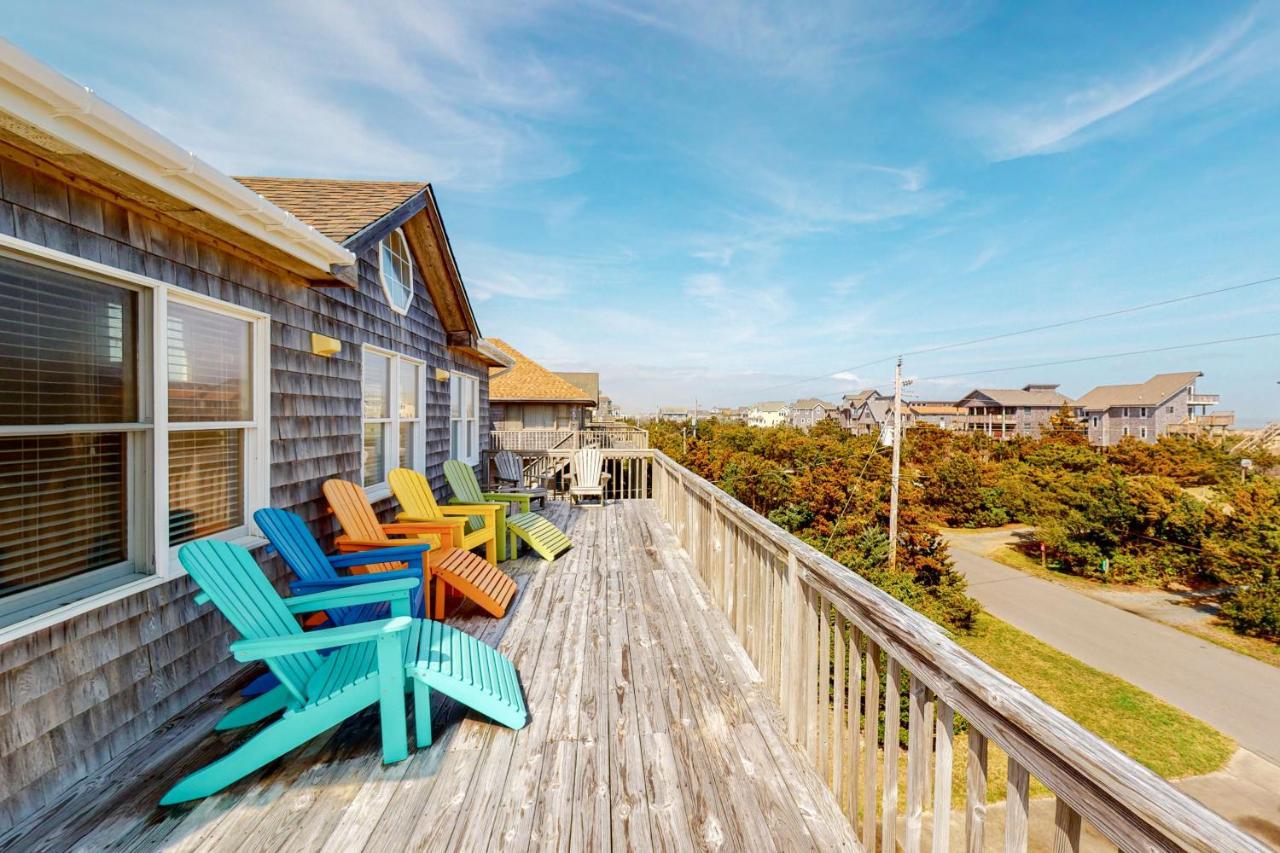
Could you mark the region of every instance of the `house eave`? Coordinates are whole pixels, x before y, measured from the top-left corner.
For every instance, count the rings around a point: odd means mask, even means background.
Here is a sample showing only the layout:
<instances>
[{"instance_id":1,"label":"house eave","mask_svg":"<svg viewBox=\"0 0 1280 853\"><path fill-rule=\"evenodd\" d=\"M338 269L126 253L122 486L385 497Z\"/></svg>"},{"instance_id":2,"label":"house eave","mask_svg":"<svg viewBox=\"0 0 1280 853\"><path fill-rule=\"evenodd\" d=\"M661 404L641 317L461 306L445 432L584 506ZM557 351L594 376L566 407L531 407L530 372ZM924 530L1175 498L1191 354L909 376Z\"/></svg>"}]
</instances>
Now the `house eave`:
<instances>
[{"instance_id":1,"label":"house eave","mask_svg":"<svg viewBox=\"0 0 1280 853\"><path fill-rule=\"evenodd\" d=\"M356 261L353 253L94 94L91 90L58 73L0 37L0 111L17 119L7 127L18 135L41 136L40 144L58 146L62 153L86 156L188 205L297 261L309 272L308 278L343 280Z\"/></svg>"}]
</instances>

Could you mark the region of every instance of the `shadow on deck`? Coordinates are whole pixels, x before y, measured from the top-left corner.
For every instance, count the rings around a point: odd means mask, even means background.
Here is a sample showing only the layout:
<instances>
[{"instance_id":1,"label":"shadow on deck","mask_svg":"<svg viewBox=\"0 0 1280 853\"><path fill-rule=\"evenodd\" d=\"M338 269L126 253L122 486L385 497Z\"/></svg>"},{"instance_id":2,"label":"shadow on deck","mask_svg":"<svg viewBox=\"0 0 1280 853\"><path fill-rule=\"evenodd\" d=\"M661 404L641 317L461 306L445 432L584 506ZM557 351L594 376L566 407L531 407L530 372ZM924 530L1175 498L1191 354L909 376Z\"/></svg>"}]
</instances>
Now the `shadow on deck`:
<instances>
[{"instance_id":1,"label":"shadow on deck","mask_svg":"<svg viewBox=\"0 0 1280 853\"><path fill-rule=\"evenodd\" d=\"M238 699L231 684L196 704L7 838L5 849L394 849L467 850L490 849L857 849L848 822L808 761L788 740L781 717L725 617L708 599L684 552L649 500L570 510L563 502L549 505L547 514L567 529L576 546L552 565L528 556L505 566L517 579L520 593L504 621L468 614L449 621L511 655L522 677L532 720L521 732L507 731L437 695L434 744L396 765L381 764L376 709L369 710L211 798L168 809L155 803L180 775L222 755L256 729L212 733L213 722Z\"/></svg>"}]
</instances>

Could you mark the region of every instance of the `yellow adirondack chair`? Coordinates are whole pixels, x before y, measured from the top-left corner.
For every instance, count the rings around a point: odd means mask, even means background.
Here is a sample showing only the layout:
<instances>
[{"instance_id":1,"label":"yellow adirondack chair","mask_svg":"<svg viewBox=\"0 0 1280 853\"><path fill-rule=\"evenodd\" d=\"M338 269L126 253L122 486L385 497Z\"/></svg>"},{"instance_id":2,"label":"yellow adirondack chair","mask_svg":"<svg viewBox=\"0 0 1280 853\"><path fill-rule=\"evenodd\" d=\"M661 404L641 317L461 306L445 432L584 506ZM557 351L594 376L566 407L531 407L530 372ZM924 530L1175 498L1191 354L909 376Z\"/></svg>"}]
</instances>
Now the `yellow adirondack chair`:
<instances>
[{"instance_id":1,"label":"yellow adirondack chair","mask_svg":"<svg viewBox=\"0 0 1280 853\"><path fill-rule=\"evenodd\" d=\"M344 532L334 540L339 553L350 553L405 544L407 539L392 539L396 535L420 541L438 539L442 547L433 547L424 562L425 584L435 580L433 618L442 619L445 614L445 585L500 619L516 592L516 585L511 578L476 554L453 545L454 524L447 522L435 522L384 524L379 521L363 489L354 483L335 479L324 482L322 490ZM399 569L399 564L387 564L386 569ZM377 571L383 567L363 567Z\"/></svg>"},{"instance_id":2,"label":"yellow adirondack chair","mask_svg":"<svg viewBox=\"0 0 1280 853\"><path fill-rule=\"evenodd\" d=\"M501 505L438 505L429 482L423 474L407 468L395 468L388 474L388 483L402 510L396 517L401 523L449 523L455 530L453 541L455 545L469 551L482 545L485 549L485 560L496 566L498 562L497 513L502 511ZM469 531L468 516L480 516L484 518L484 525Z\"/></svg>"}]
</instances>

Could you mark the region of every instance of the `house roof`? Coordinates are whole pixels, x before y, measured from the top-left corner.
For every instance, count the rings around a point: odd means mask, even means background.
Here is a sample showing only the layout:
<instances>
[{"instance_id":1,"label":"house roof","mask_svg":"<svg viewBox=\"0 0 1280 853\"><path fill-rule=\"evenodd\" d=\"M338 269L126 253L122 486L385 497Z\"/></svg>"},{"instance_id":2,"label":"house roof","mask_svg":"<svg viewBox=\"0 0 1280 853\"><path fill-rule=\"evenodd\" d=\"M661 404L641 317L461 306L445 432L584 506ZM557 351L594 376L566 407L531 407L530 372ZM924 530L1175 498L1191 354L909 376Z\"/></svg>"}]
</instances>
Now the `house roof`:
<instances>
[{"instance_id":1,"label":"house roof","mask_svg":"<svg viewBox=\"0 0 1280 853\"><path fill-rule=\"evenodd\" d=\"M489 399L498 402L552 402L594 405L596 401L575 385L535 362L502 340L488 337L488 342L514 360L514 366L506 369L490 369Z\"/></svg>"},{"instance_id":2,"label":"house roof","mask_svg":"<svg viewBox=\"0 0 1280 853\"><path fill-rule=\"evenodd\" d=\"M598 401L607 397L602 398L599 392L599 372L571 372L557 371L556 375L576 386L594 400Z\"/></svg>"},{"instance_id":3,"label":"house roof","mask_svg":"<svg viewBox=\"0 0 1280 853\"><path fill-rule=\"evenodd\" d=\"M842 397L843 402L847 404L855 407L862 404L872 397L884 396L878 390L874 389L865 389L852 394L847 394Z\"/></svg>"},{"instance_id":4,"label":"house roof","mask_svg":"<svg viewBox=\"0 0 1280 853\"><path fill-rule=\"evenodd\" d=\"M334 241L342 243L430 186L427 182L399 181L368 181L310 178L254 177L236 176L236 180L272 203L286 210Z\"/></svg>"},{"instance_id":5,"label":"house roof","mask_svg":"<svg viewBox=\"0 0 1280 853\"><path fill-rule=\"evenodd\" d=\"M1029 385L1019 389L1005 389L983 388L975 389L961 399L957 405L962 405L976 396L982 396L1001 406L1013 407L1018 406L1047 406L1058 407L1065 403L1069 405L1075 405L1075 401L1055 390L1056 386L1040 385Z\"/></svg>"},{"instance_id":6,"label":"house roof","mask_svg":"<svg viewBox=\"0 0 1280 853\"><path fill-rule=\"evenodd\" d=\"M764 412L780 412L787 408L787 404L782 401L767 401L758 403L750 408Z\"/></svg>"},{"instance_id":7,"label":"house roof","mask_svg":"<svg viewBox=\"0 0 1280 853\"><path fill-rule=\"evenodd\" d=\"M834 404L817 398L807 398L796 401L792 406L791 409L815 409L820 408L830 410L837 408Z\"/></svg>"},{"instance_id":8,"label":"house roof","mask_svg":"<svg viewBox=\"0 0 1280 853\"><path fill-rule=\"evenodd\" d=\"M1115 406L1151 406L1158 405L1203 375L1197 371L1157 374L1146 382L1134 384L1098 386L1083 396L1079 403L1087 410L1102 410Z\"/></svg>"}]
</instances>

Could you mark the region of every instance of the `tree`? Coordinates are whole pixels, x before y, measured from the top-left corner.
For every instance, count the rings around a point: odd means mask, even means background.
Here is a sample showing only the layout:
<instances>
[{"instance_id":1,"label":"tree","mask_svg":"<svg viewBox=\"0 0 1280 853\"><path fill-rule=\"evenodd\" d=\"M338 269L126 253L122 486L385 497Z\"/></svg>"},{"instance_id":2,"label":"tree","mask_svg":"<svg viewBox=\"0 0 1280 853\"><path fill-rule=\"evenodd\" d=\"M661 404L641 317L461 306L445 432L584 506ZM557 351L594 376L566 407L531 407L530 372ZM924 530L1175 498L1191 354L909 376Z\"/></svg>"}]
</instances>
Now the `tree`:
<instances>
[{"instance_id":1,"label":"tree","mask_svg":"<svg viewBox=\"0 0 1280 853\"><path fill-rule=\"evenodd\" d=\"M1044 441L1062 444L1083 446L1087 444L1087 431L1084 423L1068 403L1064 402L1058 410L1051 416L1047 426L1043 429L1041 434Z\"/></svg>"}]
</instances>

